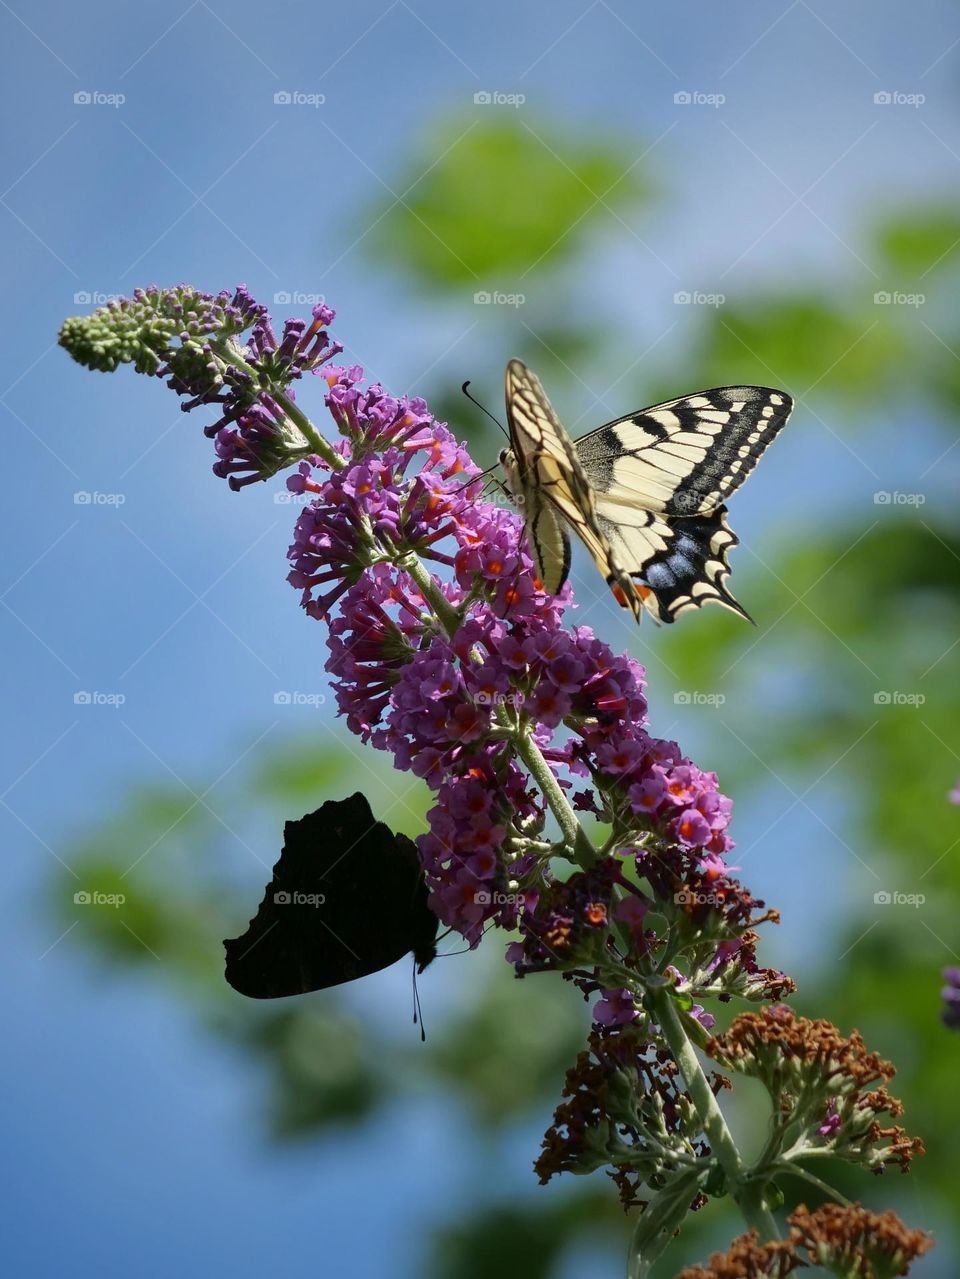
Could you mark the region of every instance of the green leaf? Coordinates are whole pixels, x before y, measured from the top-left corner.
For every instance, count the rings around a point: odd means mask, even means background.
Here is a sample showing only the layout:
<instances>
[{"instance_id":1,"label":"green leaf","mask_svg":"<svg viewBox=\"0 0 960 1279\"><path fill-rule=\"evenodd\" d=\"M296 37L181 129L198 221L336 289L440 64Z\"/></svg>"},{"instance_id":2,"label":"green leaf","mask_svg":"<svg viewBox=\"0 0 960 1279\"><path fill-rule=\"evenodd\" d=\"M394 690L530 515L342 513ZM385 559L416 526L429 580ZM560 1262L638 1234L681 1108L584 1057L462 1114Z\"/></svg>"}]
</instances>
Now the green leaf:
<instances>
[{"instance_id":1,"label":"green leaf","mask_svg":"<svg viewBox=\"0 0 960 1279\"><path fill-rule=\"evenodd\" d=\"M891 308L873 307L872 294L859 299L861 307L848 306L817 293L799 293L773 299L749 298L721 307L709 318L695 362L698 380L707 385L749 383L780 386L805 397L814 387L820 395L833 393L862 398L864 391L874 396L890 381L892 370L908 348L905 335L890 320Z\"/></svg>"},{"instance_id":2,"label":"green leaf","mask_svg":"<svg viewBox=\"0 0 960 1279\"><path fill-rule=\"evenodd\" d=\"M577 138L567 130L510 116L481 120L460 117L433 131L390 186L406 192L398 205L388 195L363 214L361 224L378 219L367 241L374 258L412 274L420 285L447 290L523 292L523 280L534 267L553 270L580 257L586 238L601 224L609 224L646 199L649 189L640 167L631 167L642 147L635 139L630 145Z\"/></svg>"},{"instance_id":3,"label":"green leaf","mask_svg":"<svg viewBox=\"0 0 960 1279\"><path fill-rule=\"evenodd\" d=\"M893 283L901 289L923 277L927 279L932 272L956 267L960 261L960 218L953 207L935 205L926 209L915 210L908 213L896 212L881 222L874 232L874 238L890 269L898 274ZM936 281L930 280L931 287Z\"/></svg>"}]
</instances>

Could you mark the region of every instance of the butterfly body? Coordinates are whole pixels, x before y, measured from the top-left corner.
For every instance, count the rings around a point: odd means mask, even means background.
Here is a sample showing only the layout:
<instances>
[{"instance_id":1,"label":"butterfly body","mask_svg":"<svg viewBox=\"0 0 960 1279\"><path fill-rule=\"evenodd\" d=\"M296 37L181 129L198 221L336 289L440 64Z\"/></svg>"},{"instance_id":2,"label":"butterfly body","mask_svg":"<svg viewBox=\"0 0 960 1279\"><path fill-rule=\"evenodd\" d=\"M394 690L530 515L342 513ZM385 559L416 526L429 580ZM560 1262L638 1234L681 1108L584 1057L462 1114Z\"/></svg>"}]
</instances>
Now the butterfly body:
<instances>
[{"instance_id":1,"label":"butterfly body","mask_svg":"<svg viewBox=\"0 0 960 1279\"><path fill-rule=\"evenodd\" d=\"M620 603L640 619L645 608L657 621L672 622L683 611L714 602L748 618L726 587L729 568L726 556L738 540L726 523L725 499L741 485L789 416L793 400L783 391L755 386L723 387L696 393L616 419L574 442L562 426L537 377L516 358L507 365L506 398L511 447L500 455L508 486L523 511L531 550L544 588L554 595L562 588L570 568L569 527L579 535Z\"/></svg>"}]
</instances>

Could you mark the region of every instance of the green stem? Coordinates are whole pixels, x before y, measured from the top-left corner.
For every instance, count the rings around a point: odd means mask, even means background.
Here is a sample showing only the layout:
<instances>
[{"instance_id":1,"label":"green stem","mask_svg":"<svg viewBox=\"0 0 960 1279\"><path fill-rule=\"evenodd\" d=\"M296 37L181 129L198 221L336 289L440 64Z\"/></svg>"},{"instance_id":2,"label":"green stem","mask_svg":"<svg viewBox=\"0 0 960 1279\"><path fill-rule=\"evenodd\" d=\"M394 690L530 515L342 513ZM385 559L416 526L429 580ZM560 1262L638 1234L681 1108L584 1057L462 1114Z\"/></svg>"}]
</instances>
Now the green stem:
<instances>
[{"instance_id":1,"label":"green stem","mask_svg":"<svg viewBox=\"0 0 960 1279\"><path fill-rule=\"evenodd\" d=\"M285 392L271 389L269 393L308 442L311 449L319 455L334 469L341 469L347 464L314 425L307 416ZM210 348L224 361L246 372L251 378L255 386L259 386L259 373L243 357L235 339L210 340Z\"/></svg>"},{"instance_id":2,"label":"green stem","mask_svg":"<svg viewBox=\"0 0 960 1279\"><path fill-rule=\"evenodd\" d=\"M837 1188L832 1186L805 1168L790 1161L780 1161L777 1166L783 1173L794 1175L817 1187L826 1196L836 1202L848 1206L852 1203Z\"/></svg>"},{"instance_id":3,"label":"green stem","mask_svg":"<svg viewBox=\"0 0 960 1279\"><path fill-rule=\"evenodd\" d=\"M398 567L408 573L444 627L451 638L459 627L461 619L458 611L445 597L427 568L413 552L404 555L397 562Z\"/></svg>"},{"instance_id":4,"label":"green stem","mask_svg":"<svg viewBox=\"0 0 960 1279\"><path fill-rule=\"evenodd\" d=\"M271 396L308 441L313 451L319 455L334 469L343 469L346 465L345 459L333 449L331 445L314 426L306 415L287 394L281 391L271 391Z\"/></svg>"},{"instance_id":5,"label":"green stem","mask_svg":"<svg viewBox=\"0 0 960 1279\"><path fill-rule=\"evenodd\" d=\"M572 849L575 861L584 869L588 869L597 861L597 853L582 827L548 763L539 748L528 733L520 731L512 738L518 755L539 786L560 826L566 844Z\"/></svg>"},{"instance_id":6,"label":"green stem","mask_svg":"<svg viewBox=\"0 0 960 1279\"><path fill-rule=\"evenodd\" d=\"M774 1218L763 1202L763 1182L745 1180L745 1169L734 1140L693 1047L687 1035L669 990L660 990L652 994L655 1014L663 1034L679 1067L711 1148L725 1173L732 1193L748 1226L756 1230L763 1241L777 1238L779 1232Z\"/></svg>"},{"instance_id":7,"label":"green stem","mask_svg":"<svg viewBox=\"0 0 960 1279\"><path fill-rule=\"evenodd\" d=\"M748 1227L757 1231L760 1241L771 1241L779 1238L780 1233L774 1216L766 1206L764 1199L766 1182L758 1180L742 1184L734 1193L734 1198Z\"/></svg>"},{"instance_id":8,"label":"green stem","mask_svg":"<svg viewBox=\"0 0 960 1279\"><path fill-rule=\"evenodd\" d=\"M703 1169L696 1168L680 1175L672 1184L653 1199L639 1216L628 1251L627 1279L647 1279L654 1263L665 1250L685 1217L703 1179Z\"/></svg>"}]
</instances>

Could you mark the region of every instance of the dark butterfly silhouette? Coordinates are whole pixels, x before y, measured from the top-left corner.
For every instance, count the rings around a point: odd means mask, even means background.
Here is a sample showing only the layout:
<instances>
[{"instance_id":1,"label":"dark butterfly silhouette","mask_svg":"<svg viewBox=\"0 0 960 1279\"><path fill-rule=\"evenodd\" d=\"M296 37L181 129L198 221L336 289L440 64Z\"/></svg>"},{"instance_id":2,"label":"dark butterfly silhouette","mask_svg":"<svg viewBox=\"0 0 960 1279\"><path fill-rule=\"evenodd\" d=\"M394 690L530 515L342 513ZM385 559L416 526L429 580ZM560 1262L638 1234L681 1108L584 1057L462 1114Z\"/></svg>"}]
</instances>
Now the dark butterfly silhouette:
<instances>
[{"instance_id":1,"label":"dark butterfly silhouette","mask_svg":"<svg viewBox=\"0 0 960 1279\"><path fill-rule=\"evenodd\" d=\"M411 950L420 973L435 958L438 920L427 904L427 891L414 843L375 819L366 798L359 792L344 801L326 801L319 810L284 825L284 846L255 917L242 937L225 940L227 982L240 993L256 999L282 997L336 986L388 967Z\"/></svg>"}]
</instances>

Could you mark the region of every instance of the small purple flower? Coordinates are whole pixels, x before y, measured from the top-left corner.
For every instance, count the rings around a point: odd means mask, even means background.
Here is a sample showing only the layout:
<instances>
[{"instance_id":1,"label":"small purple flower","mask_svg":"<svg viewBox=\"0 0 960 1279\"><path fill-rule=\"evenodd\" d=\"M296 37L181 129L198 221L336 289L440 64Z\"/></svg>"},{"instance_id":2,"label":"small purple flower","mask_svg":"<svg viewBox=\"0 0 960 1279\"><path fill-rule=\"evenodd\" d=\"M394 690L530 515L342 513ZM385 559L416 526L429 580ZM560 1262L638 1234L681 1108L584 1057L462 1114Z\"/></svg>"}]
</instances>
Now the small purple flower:
<instances>
[{"instance_id":1,"label":"small purple flower","mask_svg":"<svg viewBox=\"0 0 960 1279\"><path fill-rule=\"evenodd\" d=\"M689 1011L691 1016L706 1030L710 1031L716 1026L716 1020L715 1016L705 1010L703 1006L699 1004L694 1004Z\"/></svg>"},{"instance_id":2,"label":"small purple flower","mask_svg":"<svg viewBox=\"0 0 960 1279\"><path fill-rule=\"evenodd\" d=\"M603 990L601 999L593 1008L593 1023L603 1027L626 1025L636 1020L639 1014L635 1006L633 993L627 988Z\"/></svg>"},{"instance_id":3,"label":"small purple flower","mask_svg":"<svg viewBox=\"0 0 960 1279\"><path fill-rule=\"evenodd\" d=\"M689 848L702 848L712 839L712 832L709 824L700 811L695 808L687 808L671 822L671 829L678 842Z\"/></svg>"},{"instance_id":4,"label":"small purple flower","mask_svg":"<svg viewBox=\"0 0 960 1279\"><path fill-rule=\"evenodd\" d=\"M571 698L565 693L559 690L548 680L542 680L536 690L527 700L526 710L539 722L552 729L560 724L571 709Z\"/></svg>"},{"instance_id":5,"label":"small purple flower","mask_svg":"<svg viewBox=\"0 0 960 1279\"><path fill-rule=\"evenodd\" d=\"M831 1138L838 1132L842 1125L842 1120L837 1107L836 1098L831 1098L824 1119L817 1130L819 1135L826 1138Z\"/></svg>"},{"instance_id":6,"label":"small purple flower","mask_svg":"<svg viewBox=\"0 0 960 1279\"><path fill-rule=\"evenodd\" d=\"M666 797L666 784L661 770L651 772L640 781L632 784L628 790L628 796L631 807L636 814L652 814L656 812Z\"/></svg>"},{"instance_id":7,"label":"small purple flower","mask_svg":"<svg viewBox=\"0 0 960 1279\"><path fill-rule=\"evenodd\" d=\"M627 925L635 943L641 938L646 924L646 916L650 908L649 903L638 894L634 893L626 897L619 902L614 912L615 918Z\"/></svg>"},{"instance_id":8,"label":"small purple flower","mask_svg":"<svg viewBox=\"0 0 960 1279\"><path fill-rule=\"evenodd\" d=\"M619 735L602 743L596 753L598 765L606 773L619 776L635 770L642 764L645 753L645 744L633 737Z\"/></svg>"},{"instance_id":9,"label":"small purple flower","mask_svg":"<svg viewBox=\"0 0 960 1279\"><path fill-rule=\"evenodd\" d=\"M944 1004L941 1016L944 1023L949 1029L960 1030L960 967L952 966L943 969L943 977L945 984L942 993Z\"/></svg>"}]
</instances>

